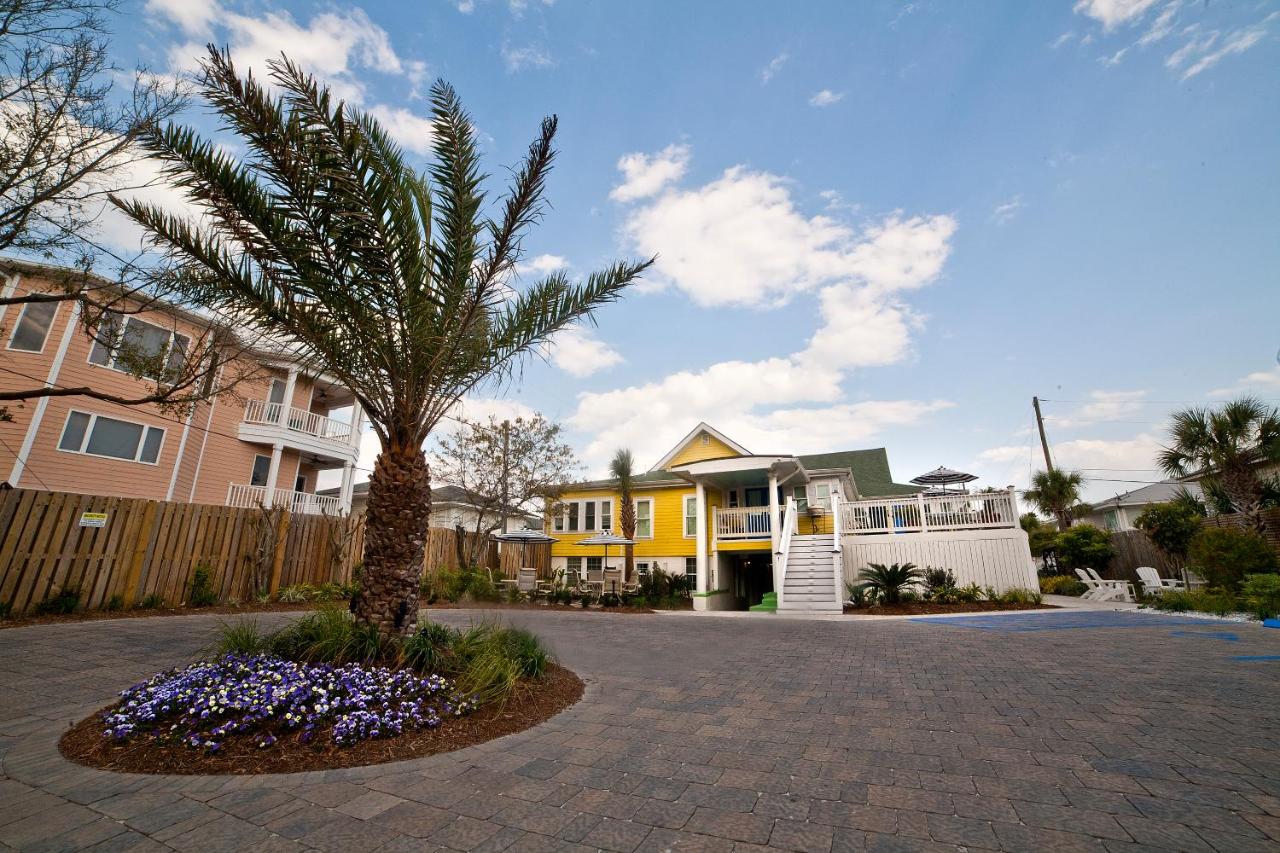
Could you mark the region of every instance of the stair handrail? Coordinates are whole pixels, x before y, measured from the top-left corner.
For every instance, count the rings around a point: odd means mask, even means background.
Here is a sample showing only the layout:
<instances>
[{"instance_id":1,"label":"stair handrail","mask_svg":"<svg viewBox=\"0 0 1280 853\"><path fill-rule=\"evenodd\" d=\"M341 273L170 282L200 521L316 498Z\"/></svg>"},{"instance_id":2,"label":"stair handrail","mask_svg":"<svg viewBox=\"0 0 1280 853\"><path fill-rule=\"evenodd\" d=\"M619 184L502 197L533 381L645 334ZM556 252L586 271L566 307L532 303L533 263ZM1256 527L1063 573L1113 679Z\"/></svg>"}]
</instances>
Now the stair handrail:
<instances>
[{"instance_id":1,"label":"stair handrail","mask_svg":"<svg viewBox=\"0 0 1280 853\"><path fill-rule=\"evenodd\" d=\"M777 598L777 605L780 609L783 602L786 570L792 534L796 526L797 520L797 511L794 496L787 496L786 504L779 537L779 547L775 557L775 581L774 588Z\"/></svg>"}]
</instances>

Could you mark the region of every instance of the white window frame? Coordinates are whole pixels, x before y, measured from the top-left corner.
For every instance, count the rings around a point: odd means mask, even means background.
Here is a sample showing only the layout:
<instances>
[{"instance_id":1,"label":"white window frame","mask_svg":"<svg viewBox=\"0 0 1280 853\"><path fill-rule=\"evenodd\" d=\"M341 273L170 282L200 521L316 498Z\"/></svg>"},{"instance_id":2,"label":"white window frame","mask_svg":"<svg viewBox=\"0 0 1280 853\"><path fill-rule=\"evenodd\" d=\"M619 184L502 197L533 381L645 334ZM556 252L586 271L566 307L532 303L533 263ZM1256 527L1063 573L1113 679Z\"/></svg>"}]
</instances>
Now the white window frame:
<instances>
[{"instance_id":1,"label":"white window frame","mask_svg":"<svg viewBox=\"0 0 1280 853\"><path fill-rule=\"evenodd\" d=\"M695 585L696 585L697 568L697 557L685 557L685 568L684 573L686 577L692 578Z\"/></svg>"},{"instance_id":2,"label":"white window frame","mask_svg":"<svg viewBox=\"0 0 1280 853\"><path fill-rule=\"evenodd\" d=\"M795 499L797 511L806 511L810 505L807 486L800 485L793 487L792 497Z\"/></svg>"},{"instance_id":3,"label":"white window frame","mask_svg":"<svg viewBox=\"0 0 1280 853\"><path fill-rule=\"evenodd\" d=\"M655 502L653 497L645 497L633 499L633 506L636 512L636 520L637 530L635 536L636 539L641 539L650 540L654 539L655 527ZM648 535L641 535L639 531L639 526L641 519L639 509L640 503L647 503L649 506L649 531Z\"/></svg>"},{"instance_id":4,"label":"white window frame","mask_svg":"<svg viewBox=\"0 0 1280 853\"><path fill-rule=\"evenodd\" d=\"M60 452L106 459L122 462L130 462L154 466L158 466L163 457L165 442L167 438L167 429L146 423L108 416L100 416L107 419L135 425L144 428L133 459L89 452L85 449L88 445L99 416L98 414L80 410L70 409L64 421L55 447ZM90 419L86 427L78 450L70 450L61 446L69 421L74 414L86 415ZM161 436L155 462L149 462L140 458L146 444L147 438L151 430L158 430Z\"/></svg>"},{"instance_id":5,"label":"white window frame","mask_svg":"<svg viewBox=\"0 0 1280 853\"><path fill-rule=\"evenodd\" d=\"M134 315L124 315L117 312L108 312L117 318L120 324L112 341L106 344L108 358L107 363L103 364L93 360L93 355L96 344L99 343L96 330L92 332L92 340L86 362L93 367L103 368L128 375L133 375L129 370L117 366L118 348L125 335L129 322L137 322L167 332L169 336L164 352L164 362L166 371L174 350L174 342L179 337L186 341L184 351L188 352L191 345L190 336L177 332L162 325L143 320ZM148 376L144 378L153 380L157 378Z\"/></svg>"},{"instance_id":6,"label":"white window frame","mask_svg":"<svg viewBox=\"0 0 1280 853\"><path fill-rule=\"evenodd\" d=\"M688 539L692 539L696 538L697 532L697 508L696 493L689 493L682 495L682 529L684 538ZM690 533L689 523L691 519L693 522L693 528ZM692 505L692 514L690 514L690 508Z\"/></svg>"},{"instance_id":7,"label":"white window frame","mask_svg":"<svg viewBox=\"0 0 1280 853\"><path fill-rule=\"evenodd\" d=\"M57 321L60 306L58 302L43 302L29 302L23 305L13 326L6 348L11 351L33 354L39 354L43 353ZM45 330L38 349L31 349L15 348L14 342L21 327L22 320L25 318L27 310L36 305L48 305L53 304L53 313L50 317L49 324Z\"/></svg>"},{"instance_id":8,"label":"white window frame","mask_svg":"<svg viewBox=\"0 0 1280 853\"><path fill-rule=\"evenodd\" d=\"M613 528L613 501L610 497L598 500L597 513L597 522L600 532L612 532ZM604 526L604 520L607 516L609 520L609 527ZM606 507L609 509L606 514Z\"/></svg>"},{"instance_id":9,"label":"white window frame","mask_svg":"<svg viewBox=\"0 0 1280 853\"><path fill-rule=\"evenodd\" d=\"M831 507L831 498L833 491L831 483L813 483L812 488L813 494L809 504L829 511ZM821 488L826 490L826 494L824 497L820 492Z\"/></svg>"},{"instance_id":10,"label":"white window frame","mask_svg":"<svg viewBox=\"0 0 1280 853\"><path fill-rule=\"evenodd\" d=\"M255 454L254 460L251 464L250 476L249 483L251 487L260 487L265 488L270 476L269 472L271 456L266 454ZM263 459L267 460L267 473L263 483L259 485L253 483L253 479L254 471L257 467L257 463L259 459Z\"/></svg>"}]
</instances>

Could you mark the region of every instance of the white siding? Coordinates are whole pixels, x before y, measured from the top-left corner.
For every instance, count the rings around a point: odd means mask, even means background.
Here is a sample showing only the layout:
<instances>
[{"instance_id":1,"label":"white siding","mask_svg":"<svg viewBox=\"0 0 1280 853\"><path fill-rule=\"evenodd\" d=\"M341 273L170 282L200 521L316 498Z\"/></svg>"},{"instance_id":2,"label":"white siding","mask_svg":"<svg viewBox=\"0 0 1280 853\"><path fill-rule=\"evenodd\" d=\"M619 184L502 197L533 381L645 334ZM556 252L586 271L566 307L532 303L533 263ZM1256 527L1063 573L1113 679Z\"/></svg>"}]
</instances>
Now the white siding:
<instances>
[{"instance_id":1,"label":"white siding","mask_svg":"<svg viewBox=\"0 0 1280 853\"><path fill-rule=\"evenodd\" d=\"M911 562L923 570L927 567L944 568L953 572L960 586L975 583L983 587L990 586L1001 592L1017 587L1038 590L1038 581L1026 533L1019 529L989 529L983 530L846 536L842 539L845 582L855 581L859 572L870 563L889 564Z\"/></svg>"}]
</instances>

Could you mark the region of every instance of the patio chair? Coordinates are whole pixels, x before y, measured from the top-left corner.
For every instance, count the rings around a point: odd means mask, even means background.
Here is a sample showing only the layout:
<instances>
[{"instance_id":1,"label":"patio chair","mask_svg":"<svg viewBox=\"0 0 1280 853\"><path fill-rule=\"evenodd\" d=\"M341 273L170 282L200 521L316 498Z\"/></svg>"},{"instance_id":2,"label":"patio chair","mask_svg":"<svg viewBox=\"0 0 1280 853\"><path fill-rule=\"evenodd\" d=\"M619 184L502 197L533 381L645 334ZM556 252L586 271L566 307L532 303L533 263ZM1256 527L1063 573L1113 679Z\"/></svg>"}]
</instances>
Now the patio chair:
<instances>
[{"instance_id":1,"label":"patio chair","mask_svg":"<svg viewBox=\"0 0 1280 853\"><path fill-rule=\"evenodd\" d=\"M623 592L623 570L619 568L607 568L603 570L602 587L603 591L619 593Z\"/></svg>"},{"instance_id":2,"label":"patio chair","mask_svg":"<svg viewBox=\"0 0 1280 853\"><path fill-rule=\"evenodd\" d=\"M602 595L604 584L603 569L587 569L585 581L580 585L580 589L593 595Z\"/></svg>"},{"instance_id":3,"label":"patio chair","mask_svg":"<svg viewBox=\"0 0 1280 853\"><path fill-rule=\"evenodd\" d=\"M1185 590L1185 584L1180 580L1169 578L1161 578L1156 568L1147 566L1140 566L1135 569L1145 593L1152 595L1160 595L1169 590Z\"/></svg>"},{"instance_id":4,"label":"patio chair","mask_svg":"<svg viewBox=\"0 0 1280 853\"><path fill-rule=\"evenodd\" d=\"M516 584L519 592L531 598L536 597L541 591L537 576L537 569L533 568L519 568L517 574Z\"/></svg>"},{"instance_id":5,"label":"patio chair","mask_svg":"<svg viewBox=\"0 0 1280 853\"><path fill-rule=\"evenodd\" d=\"M1111 601L1133 602L1135 598L1134 591L1131 583L1127 581L1109 580L1101 578L1096 571L1090 568L1076 569L1076 574L1089 589L1081 598L1097 602Z\"/></svg>"}]
</instances>

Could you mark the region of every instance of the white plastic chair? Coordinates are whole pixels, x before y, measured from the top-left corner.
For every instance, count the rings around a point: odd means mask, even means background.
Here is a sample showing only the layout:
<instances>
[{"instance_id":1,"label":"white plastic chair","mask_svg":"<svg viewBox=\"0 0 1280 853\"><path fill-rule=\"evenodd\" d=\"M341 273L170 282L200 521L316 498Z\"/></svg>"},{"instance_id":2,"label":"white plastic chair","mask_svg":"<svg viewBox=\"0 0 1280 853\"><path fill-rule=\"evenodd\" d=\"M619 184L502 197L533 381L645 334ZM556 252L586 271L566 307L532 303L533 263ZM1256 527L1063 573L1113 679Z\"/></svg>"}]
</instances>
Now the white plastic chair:
<instances>
[{"instance_id":1,"label":"white plastic chair","mask_svg":"<svg viewBox=\"0 0 1280 853\"><path fill-rule=\"evenodd\" d=\"M1109 601L1118 601L1131 602L1135 599L1132 586L1128 581L1112 581L1103 579L1091 568L1074 570L1078 577L1088 588L1082 599L1100 602Z\"/></svg>"},{"instance_id":2,"label":"white plastic chair","mask_svg":"<svg viewBox=\"0 0 1280 853\"><path fill-rule=\"evenodd\" d=\"M1136 570L1145 593L1153 595L1160 595L1169 590L1185 590L1185 584L1180 580L1169 578L1161 578L1156 568L1147 566L1138 566Z\"/></svg>"}]
</instances>

